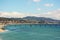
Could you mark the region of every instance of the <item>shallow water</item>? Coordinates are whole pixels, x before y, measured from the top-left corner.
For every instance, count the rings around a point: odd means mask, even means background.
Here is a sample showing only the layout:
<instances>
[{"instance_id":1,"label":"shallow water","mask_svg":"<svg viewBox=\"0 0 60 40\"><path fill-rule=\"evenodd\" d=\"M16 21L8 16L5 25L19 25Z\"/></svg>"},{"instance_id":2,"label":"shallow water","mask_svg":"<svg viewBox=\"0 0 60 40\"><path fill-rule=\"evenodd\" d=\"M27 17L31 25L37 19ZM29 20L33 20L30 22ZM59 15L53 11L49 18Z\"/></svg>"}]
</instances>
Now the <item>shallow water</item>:
<instances>
[{"instance_id":1,"label":"shallow water","mask_svg":"<svg viewBox=\"0 0 60 40\"><path fill-rule=\"evenodd\" d=\"M49 24L51 25L45 24L19 24L15 25L9 25L5 26L5 29L8 30L10 30L2 33L0 33L0 40L60 40L60 25L58 24Z\"/></svg>"}]
</instances>

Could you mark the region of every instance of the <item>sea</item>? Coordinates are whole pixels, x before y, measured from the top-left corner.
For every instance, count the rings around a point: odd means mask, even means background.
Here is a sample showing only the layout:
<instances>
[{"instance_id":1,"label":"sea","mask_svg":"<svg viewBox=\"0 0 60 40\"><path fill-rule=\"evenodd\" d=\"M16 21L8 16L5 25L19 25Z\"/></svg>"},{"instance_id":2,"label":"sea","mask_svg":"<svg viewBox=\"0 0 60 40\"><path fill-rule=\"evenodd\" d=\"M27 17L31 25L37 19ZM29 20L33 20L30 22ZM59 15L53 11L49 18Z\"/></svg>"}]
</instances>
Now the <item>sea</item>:
<instances>
[{"instance_id":1,"label":"sea","mask_svg":"<svg viewBox=\"0 0 60 40\"><path fill-rule=\"evenodd\" d=\"M0 40L60 40L60 24L11 24L13 25L9 25L5 26L5 30L7 31L4 32L0 32Z\"/></svg>"}]
</instances>

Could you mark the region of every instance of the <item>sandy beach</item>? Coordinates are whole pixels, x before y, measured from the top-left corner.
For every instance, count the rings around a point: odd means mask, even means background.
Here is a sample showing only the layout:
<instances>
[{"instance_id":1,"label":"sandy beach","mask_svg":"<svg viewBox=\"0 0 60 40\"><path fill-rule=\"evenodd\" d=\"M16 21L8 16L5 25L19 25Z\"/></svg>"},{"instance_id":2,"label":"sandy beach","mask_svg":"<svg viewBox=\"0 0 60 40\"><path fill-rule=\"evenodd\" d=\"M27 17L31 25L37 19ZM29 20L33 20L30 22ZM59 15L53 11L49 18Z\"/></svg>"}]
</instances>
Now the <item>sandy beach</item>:
<instances>
[{"instance_id":1,"label":"sandy beach","mask_svg":"<svg viewBox=\"0 0 60 40\"><path fill-rule=\"evenodd\" d=\"M5 30L1 29L0 28L0 32L5 32Z\"/></svg>"},{"instance_id":2,"label":"sandy beach","mask_svg":"<svg viewBox=\"0 0 60 40\"><path fill-rule=\"evenodd\" d=\"M0 24L0 32L5 32L4 27L5 25L1 23Z\"/></svg>"}]
</instances>

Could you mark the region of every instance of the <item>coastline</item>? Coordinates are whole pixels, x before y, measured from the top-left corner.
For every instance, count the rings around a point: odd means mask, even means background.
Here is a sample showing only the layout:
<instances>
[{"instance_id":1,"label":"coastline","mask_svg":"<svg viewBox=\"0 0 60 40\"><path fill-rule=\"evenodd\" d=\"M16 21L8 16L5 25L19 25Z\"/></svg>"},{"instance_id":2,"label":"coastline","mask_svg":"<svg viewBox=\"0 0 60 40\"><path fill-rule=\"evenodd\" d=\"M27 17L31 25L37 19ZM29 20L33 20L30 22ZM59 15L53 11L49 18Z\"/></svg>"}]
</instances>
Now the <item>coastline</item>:
<instances>
[{"instance_id":1,"label":"coastline","mask_svg":"<svg viewBox=\"0 0 60 40\"><path fill-rule=\"evenodd\" d=\"M10 23L5 25L11 25L22 24L47 24L45 23ZM54 24L52 23L47 23L50 24ZM58 23L53 23L56 24Z\"/></svg>"},{"instance_id":2,"label":"coastline","mask_svg":"<svg viewBox=\"0 0 60 40\"><path fill-rule=\"evenodd\" d=\"M0 32L5 32L5 29L4 28L5 24L0 23Z\"/></svg>"},{"instance_id":3,"label":"coastline","mask_svg":"<svg viewBox=\"0 0 60 40\"><path fill-rule=\"evenodd\" d=\"M1 29L0 28L0 32L5 32L5 30Z\"/></svg>"},{"instance_id":4,"label":"coastline","mask_svg":"<svg viewBox=\"0 0 60 40\"><path fill-rule=\"evenodd\" d=\"M7 24L3 23L0 23L0 32L5 32L5 31L4 27L8 25L13 25L24 24L47 24L45 23L5 23ZM50 24L52 24L51 22ZM56 23L55 22L55 24L56 24ZM48 23L48 25L49 25L49 24Z\"/></svg>"}]
</instances>

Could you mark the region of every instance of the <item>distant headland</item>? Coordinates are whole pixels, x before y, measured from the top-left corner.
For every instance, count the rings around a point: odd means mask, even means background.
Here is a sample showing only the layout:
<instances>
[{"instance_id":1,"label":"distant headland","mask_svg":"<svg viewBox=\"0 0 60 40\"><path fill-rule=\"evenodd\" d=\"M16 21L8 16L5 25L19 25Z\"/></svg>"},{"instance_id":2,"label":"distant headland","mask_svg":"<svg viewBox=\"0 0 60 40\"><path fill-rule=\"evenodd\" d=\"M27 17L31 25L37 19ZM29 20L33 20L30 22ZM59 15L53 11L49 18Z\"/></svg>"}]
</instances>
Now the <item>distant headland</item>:
<instances>
[{"instance_id":1,"label":"distant headland","mask_svg":"<svg viewBox=\"0 0 60 40\"><path fill-rule=\"evenodd\" d=\"M51 18L40 17L28 16L27 17L21 18L10 18L0 17L0 32L4 32L5 31L4 26L10 24L60 24L60 20L51 19Z\"/></svg>"},{"instance_id":2,"label":"distant headland","mask_svg":"<svg viewBox=\"0 0 60 40\"><path fill-rule=\"evenodd\" d=\"M0 17L0 23L5 24L15 24L13 23L18 24L25 24L23 23L28 24L60 24L60 20L51 19L51 18L40 17L30 16L26 16L28 17L18 18L10 18Z\"/></svg>"}]
</instances>

